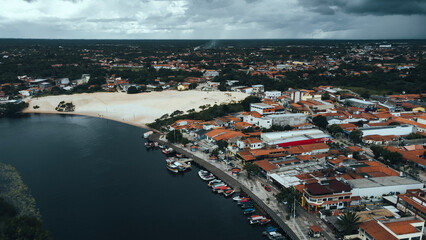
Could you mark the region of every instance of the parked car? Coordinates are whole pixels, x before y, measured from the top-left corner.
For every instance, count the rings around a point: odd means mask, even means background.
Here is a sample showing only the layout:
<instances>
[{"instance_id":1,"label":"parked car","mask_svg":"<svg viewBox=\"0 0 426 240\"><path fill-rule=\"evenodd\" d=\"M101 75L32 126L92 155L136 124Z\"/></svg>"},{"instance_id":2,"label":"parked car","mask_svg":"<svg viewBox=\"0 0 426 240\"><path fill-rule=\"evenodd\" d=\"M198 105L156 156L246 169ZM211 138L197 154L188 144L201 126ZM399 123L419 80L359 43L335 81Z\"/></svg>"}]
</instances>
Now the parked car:
<instances>
[{"instance_id":1,"label":"parked car","mask_svg":"<svg viewBox=\"0 0 426 240\"><path fill-rule=\"evenodd\" d=\"M265 190L269 192L271 191L271 189L268 185L264 185Z\"/></svg>"}]
</instances>

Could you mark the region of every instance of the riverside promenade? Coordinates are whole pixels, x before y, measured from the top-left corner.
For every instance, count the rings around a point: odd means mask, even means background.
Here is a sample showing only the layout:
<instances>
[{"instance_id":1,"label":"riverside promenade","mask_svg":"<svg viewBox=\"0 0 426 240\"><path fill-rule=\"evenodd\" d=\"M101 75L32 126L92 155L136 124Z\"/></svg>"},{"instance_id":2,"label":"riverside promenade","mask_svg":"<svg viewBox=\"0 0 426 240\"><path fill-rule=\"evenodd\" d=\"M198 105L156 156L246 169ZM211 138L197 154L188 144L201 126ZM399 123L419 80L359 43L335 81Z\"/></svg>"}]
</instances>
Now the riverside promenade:
<instances>
[{"instance_id":1,"label":"riverside promenade","mask_svg":"<svg viewBox=\"0 0 426 240\"><path fill-rule=\"evenodd\" d=\"M161 135L159 133L155 133L149 137L149 140L158 142L174 149L179 153L183 154L188 157L193 159L193 161L199 165L212 173L218 178L225 182L230 186L237 192L243 192L249 196L257 205L260 208L272 218L277 225L283 230L285 234L288 239L296 240L300 239L287 224L283 221L281 217L266 204L249 189L238 181L230 176L222 170L213 165L206 160L190 152L184 148L170 143L159 138Z\"/></svg>"}]
</instances>

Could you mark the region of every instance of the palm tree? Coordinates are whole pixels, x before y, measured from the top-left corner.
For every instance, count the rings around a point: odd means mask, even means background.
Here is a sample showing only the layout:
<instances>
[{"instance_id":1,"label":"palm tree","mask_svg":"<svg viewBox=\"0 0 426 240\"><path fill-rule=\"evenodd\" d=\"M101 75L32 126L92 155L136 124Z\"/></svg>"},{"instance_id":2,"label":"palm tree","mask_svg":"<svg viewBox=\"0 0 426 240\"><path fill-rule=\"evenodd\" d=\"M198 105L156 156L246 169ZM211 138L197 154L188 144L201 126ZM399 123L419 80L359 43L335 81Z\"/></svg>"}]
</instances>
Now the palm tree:
<instances>
[{"instance_id":1,"label":"palm tree","mask_svg":"<svg viewBox=\"0 0 426 240\"><path fill-rule=\"evenodd\" d=\"M354 233L354 231L358 229L358 228L360 217L357 216L356 212L345 212L339 219L337 223L337 224L343 228L343 233L346 235Z\"/></svg>"}]
</instances>

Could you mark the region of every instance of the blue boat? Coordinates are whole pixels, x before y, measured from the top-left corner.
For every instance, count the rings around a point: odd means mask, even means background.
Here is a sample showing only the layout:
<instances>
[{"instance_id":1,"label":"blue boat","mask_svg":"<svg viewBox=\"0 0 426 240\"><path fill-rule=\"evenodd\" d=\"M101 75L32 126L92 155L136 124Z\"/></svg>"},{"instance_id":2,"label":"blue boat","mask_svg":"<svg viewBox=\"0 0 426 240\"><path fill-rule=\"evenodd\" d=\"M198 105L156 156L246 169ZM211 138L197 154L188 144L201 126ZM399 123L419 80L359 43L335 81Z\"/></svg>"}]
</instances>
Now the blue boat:
<instances>
[{"instance_id":1,"label":"blue boat","mask_svg":"<svg viewBox=\"0 0 426 240\"><path fill-rule=\"evenodd\" d=\"M269 226L267 227L266 227L265 231L261 232L264 233L262 234L266 236L270 234L268 233L276 232L278 229L274 227L270 226Z\"/></svg>"},{"instance_id":2,"label":"blue boat","mask_svg":"<svg viewBox=\"0 0 426 240\"><path fill-rule=\"evenodd\" d=\"M249 214L255 212L255 209L251 208L247 208L243 210L243 214L246 214L244 215Z\"/></svg>"}]
</instances>

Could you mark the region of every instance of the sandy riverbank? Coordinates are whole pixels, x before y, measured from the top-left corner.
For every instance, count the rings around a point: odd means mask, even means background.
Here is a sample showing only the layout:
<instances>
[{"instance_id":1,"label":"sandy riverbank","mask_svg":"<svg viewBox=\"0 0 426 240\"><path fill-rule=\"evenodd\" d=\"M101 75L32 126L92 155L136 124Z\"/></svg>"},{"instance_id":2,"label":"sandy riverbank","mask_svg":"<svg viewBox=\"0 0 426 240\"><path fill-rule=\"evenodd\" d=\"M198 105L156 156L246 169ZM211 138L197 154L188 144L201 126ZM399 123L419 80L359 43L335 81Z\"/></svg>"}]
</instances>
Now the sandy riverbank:
<instances>
[{"instance_id":1,"label":"sandy riverbank","mask_svg":"<svg viewBox=\"0 0 426 240\"><path fill-rule=\"evenodd\" d=\"M165 91L161 92L155 92L135 94L117 93L97 93L68 95L50 96L25 100L29 103L29 107L23 112L28 113L39 113L56 114L61 113L54 109L61 101L72 102L75 106L75 111L67 114L84 115L89 116L100 117L122 122L133 125L142 127L146 127L146 124L152 122L165 114L169 114L176 110L180 110L185 112L190 109L200 110L199 106L209 104L211 105L243 100L247 95L243 93L235 92L213 92L191 91ZM36 105L40 107L37 110L32 107Z\"/></svg>"}]
</instances>

